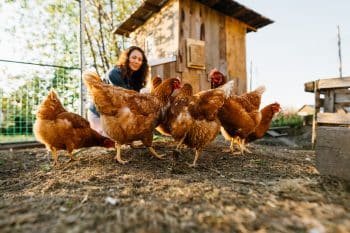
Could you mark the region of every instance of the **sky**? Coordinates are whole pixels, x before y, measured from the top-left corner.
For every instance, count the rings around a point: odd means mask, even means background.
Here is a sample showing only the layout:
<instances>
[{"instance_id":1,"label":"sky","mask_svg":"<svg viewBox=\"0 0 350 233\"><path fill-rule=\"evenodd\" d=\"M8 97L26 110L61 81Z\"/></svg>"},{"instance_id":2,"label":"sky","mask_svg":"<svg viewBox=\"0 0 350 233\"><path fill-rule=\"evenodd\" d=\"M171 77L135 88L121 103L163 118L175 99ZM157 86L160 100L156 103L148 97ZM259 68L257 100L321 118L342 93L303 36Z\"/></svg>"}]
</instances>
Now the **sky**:
<instances>
[{"instance_id":1,"label":"sky","mask_svg":"<svg viewBox=\"0 0 350 233\"><path fill-rule=\"evenodd\" d=\"M275 101L279 102L284 108L300 109L304 104L313 104L313 94L304 92L304 83L320 79L339 77L338 32L337 25L340 29L342 61L342 77L350 76L350 0L344 0L331 1L325 0L309 0L305 1L297 0L237 0L238 2L251 9L274 21L274 23L266 26L257 31L248 33L246 42L247 54L247 68L248 80L252 76L252 89L260 85L266 85L266 91L262 98L262 106Z\"/></svg>"},{"instance_id":2,"label":"sky","mask_svg":"<svg viewBox=\"0 0 350 233\"><path fill-rule=\"evenodd\" d=\"M256 31L248 33L246 45L247 51L247 68L248 80L252 75L252 85L253 89L260 85L266 85L266 90L262 99L262 106L277 101L285 108L293 108L297 110L305 104L313 104L313 94L304 92L304 83L320 79L339 77L339 66L337 26L340 25L340 30L342 54L342 76L350 76L350 0L331 1L327 0L309 0L305 1L297 0L235 0L247 7L271 19L275 22ZM0 37L1 58L12 58L16 54L10 48L14 41L7 41ZM0 14L0 21L4 22L13 11L10 9ZM16 44L17 50L21 51L20 47ZM27 69L29 67L21 66Z\"/></svg>"}]
</instances>

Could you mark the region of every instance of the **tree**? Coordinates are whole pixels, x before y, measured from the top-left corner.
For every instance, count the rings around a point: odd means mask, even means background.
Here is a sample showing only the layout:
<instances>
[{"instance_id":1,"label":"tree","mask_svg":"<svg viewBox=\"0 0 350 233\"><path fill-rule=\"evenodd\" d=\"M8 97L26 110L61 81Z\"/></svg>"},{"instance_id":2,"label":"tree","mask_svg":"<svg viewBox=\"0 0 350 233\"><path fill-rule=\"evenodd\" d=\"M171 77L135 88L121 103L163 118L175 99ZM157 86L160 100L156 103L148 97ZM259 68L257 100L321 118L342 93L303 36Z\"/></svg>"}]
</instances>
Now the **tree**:
<instances>
[{"instance_id":1,"label":"tree","mask_svg":"<svg viewBox=\"0 0 350 233\"><path fill-rule=\"evenodd\" d=\"M68 0L22 0L20 1L8 0L4 3L0 4L0 13L12 12L8 17L9 21L5 26L5 34L10 35L7 44L14 44L13 49L15 52L16 60L22 60L40 63L74 67L79 67L80 58L79 47L79 2ZM85 0L85 14L83 27L85 35L84 48L86 61L88 66L93 66L99 74L107 72L110 67L115 64L121 51L125 49L125 38L114 34L113 31L141 2L141 0Z\"/></svg>"},{"instance_id":2,"label":"tree","mask_svg":"<svg viewBox=\"0 0 350 233\"><path fill-rule=\"evenodd\" d=\"M86 35L86 42L89 52L86 57L91 59L87 59L88 63L93 64L93 66L99 74L105 73L116 63L121 51L125 49L124 38L113 33L113 30L135 9L130 6L138 6L141 1L139 0L123 0L119 1L111 0L86 0L86 14L84 28Z\"/></svg>"},{"instance_id":3,"label":"tree","mask_svg":"<svg viewBox=\"0 0 350 233\"><path fill-rule=\"evenodd\" d=\"M57 67L40 67L36 66L25 69L20 73L12 74L9 70L0 68L1 82L12 85L10 89L6 90L6 95L2 94L2 98L0 111L5 112L3 117L14 127L10 128L15 134L17 126L21 128L28 128L29 123L24 125L23 121L34 121L36 107L51 88L55 88L60 98L67 110L77 112L79 104L78 102L80 93L79 84L80 75L76 69L80 67L79 34L79 1L63 0L7 0L0 3L0 15L6 17L7 23L0 28L1 37L0 46L2 53L2 58L14 60L53 65ZM85 36L84 49L87 66L93 66L100 75L106 73L111 66L115 64L121 51L125 49L125 38L113 34L113 29L118 25L140 4L141 0L85 0L86 12L84 19L84 30Z\"/></svg>"}]
</instances>

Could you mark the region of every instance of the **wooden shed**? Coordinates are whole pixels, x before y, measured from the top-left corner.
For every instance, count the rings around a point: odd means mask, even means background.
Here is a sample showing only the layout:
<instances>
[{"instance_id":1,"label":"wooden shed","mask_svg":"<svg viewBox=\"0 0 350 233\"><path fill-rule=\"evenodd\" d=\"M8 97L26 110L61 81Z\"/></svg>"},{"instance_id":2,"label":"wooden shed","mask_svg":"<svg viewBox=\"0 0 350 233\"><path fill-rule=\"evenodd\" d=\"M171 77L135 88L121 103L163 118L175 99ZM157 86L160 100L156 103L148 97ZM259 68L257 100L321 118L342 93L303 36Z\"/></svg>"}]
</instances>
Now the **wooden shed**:
<instances>
[{"instance_id":1,"label":"wooden shed","mask_svg":"<svg viewBox=\"0 0 350 233\"><path fill-rule=\"evenodd\" d=\"M315 97L315 111L313 123L313 130L312 141L315 146L316 154L316 166L320 173L324 175L330 175L339 177L350 181L350 145L349 141L350 137L350 77L344 77L342 78L337 78L323 79L305 83L305 91L314 93Z\"/></svg>"},{"instance_id":2,"label":"wooden shed","mask_svg":"<svg viewBox=\"0 0 350 233\"><path fill-rule=\"evenodd\" d=\"M314 111L315 113L315 107L312 105L303 105L297 112L297 114L303 118L303 125L312 125L313 121Z\"/></svg>"},{"instance_id":3,"label":"wooden shed","mask_svg":"<svg viewBox=\"0 0 350 233\"><path fill-rule=\"evenodd\" d=\"M212 68L216 67L230 79L235 79L238 94L246 91L247 85L246 62L246 33L257 30L273 22L273 21L244 6L233 0L145 0L141 6L127 19L115 29L115 33L131 37L132 44L140 46L144 49L150 64L152 77L159 75L164 78L180 76L184 82L192 83L194 91L209 89L210 85L208 74Z\"/></svg>"}]
</instances>

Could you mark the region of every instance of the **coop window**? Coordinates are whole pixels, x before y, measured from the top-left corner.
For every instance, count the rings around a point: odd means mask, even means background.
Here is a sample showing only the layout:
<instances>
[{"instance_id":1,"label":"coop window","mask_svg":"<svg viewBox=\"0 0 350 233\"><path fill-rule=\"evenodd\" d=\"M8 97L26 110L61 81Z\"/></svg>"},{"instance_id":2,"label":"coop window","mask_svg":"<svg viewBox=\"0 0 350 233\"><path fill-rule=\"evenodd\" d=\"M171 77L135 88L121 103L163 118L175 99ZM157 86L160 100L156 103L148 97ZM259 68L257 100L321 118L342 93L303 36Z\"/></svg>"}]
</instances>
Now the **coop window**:
<instances>
[{"instance_id":1,"label":"coop window","mask_svg":"<svg viewBox=\"0 0 350 233\"><path fill-rule=\"evenodd\" d=\"M187 39L187 66L191 68L201 69L205 69L205 61L206 63L205 54L205 42L200 40Z\"/></svg>"}]
</instances>

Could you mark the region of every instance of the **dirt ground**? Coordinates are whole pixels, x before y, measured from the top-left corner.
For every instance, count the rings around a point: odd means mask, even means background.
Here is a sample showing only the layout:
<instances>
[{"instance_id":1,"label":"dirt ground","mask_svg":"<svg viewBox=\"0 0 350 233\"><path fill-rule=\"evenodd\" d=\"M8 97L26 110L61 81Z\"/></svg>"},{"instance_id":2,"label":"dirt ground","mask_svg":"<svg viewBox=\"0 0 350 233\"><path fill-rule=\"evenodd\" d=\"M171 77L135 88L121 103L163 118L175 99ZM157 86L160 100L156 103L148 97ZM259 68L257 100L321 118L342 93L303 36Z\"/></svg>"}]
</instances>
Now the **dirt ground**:
<instances>
[{"instance_id":1,"label":"dirt ground","mask_svg":"<svg viewBox=\"0 0 350 233\"><path fill-rule=\"evenodd\" d=\"M0 232L133 232L137 233L150 232L154 233L163 232L297 232L320 233L333 232L350 233L350 184L337 178L320 176L315 167L315 152L308 148L310 134L303 134L297 138L290 138L300 146L295 148L284 146L269 138L258 141L250 146L253 153L240 156L235 156L221 150L228 148L228 144L220 136L204 150L196 168L191 168L186 164L193 161L193 151L184 148L178 160L172 155L175 144L169 139L162 139L155 141L155 149L159 152L168 154L165 160L159 160L152 158L145 148L132 149L127 147L122 150L123 158L131 161L125 165L116 164L113 160L114 150L96 147L81 151L77 156L81 160L67 164L68 159L61 151L59 159L62 165L58 168L52 168L52 157L42 148L19 150L4 150L0 152Z\"/></svg>"}]
</instances>

